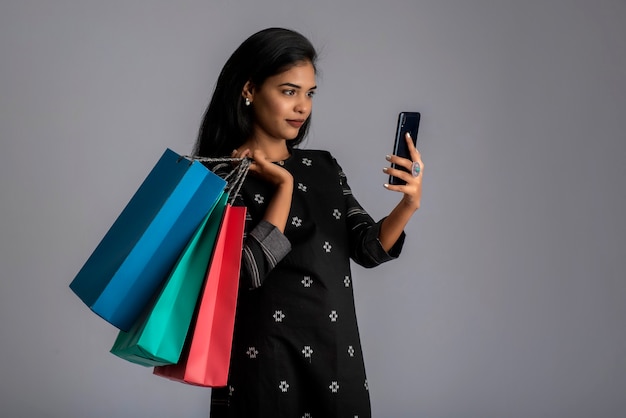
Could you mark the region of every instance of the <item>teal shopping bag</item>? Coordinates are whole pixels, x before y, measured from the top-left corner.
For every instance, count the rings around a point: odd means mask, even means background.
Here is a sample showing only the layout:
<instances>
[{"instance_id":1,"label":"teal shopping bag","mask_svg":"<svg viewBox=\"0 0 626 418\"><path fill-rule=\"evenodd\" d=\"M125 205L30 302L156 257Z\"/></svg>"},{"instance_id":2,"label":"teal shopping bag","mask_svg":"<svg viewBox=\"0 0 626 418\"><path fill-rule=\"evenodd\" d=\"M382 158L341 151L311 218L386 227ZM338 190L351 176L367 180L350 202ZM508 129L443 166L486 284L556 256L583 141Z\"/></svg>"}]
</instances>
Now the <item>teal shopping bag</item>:
<instances>
[{"instance_id":1,"label":"teal shopping bag","mask_svg":"<svg viewBox=\"0 0 626 418\"><path fill-rule=\"evenodd\" d=\"M128 332L120 331L111 351L115 355L131 362L146 366L153 366L177 363L181 353L204 280L223 215L228 195L225 192L212 211L204 220L179 258L154 303Z\"/></svg>"},{"instance_id":2,"label":"teal shopping bag","mask_svg":"<svg viewBox=\"0 0 626 418\"><path fill-rule=\"evenodd\" d=\"M179 360L176 364L155 367L153 373L172 380L200 386L219 387L225 386L228 378L238 295L244 230L247 211L245 207L227 205L206 278L199 301L193 324L190 328L188 337Z\"/></svg>"},{"instance_id":3,"label":"teal shopping bag","mask_svg":"<svg viewBox=\"0 0 626 418\"><path fill-rule=\"evenodd\" d=\"M201 162L187 160L168 148L162 156L69 286L94 312L121 330L129 330L153 298L196 229L220 197L226 186L227 182L205 167Z\"/></svg>"}]
</instances>

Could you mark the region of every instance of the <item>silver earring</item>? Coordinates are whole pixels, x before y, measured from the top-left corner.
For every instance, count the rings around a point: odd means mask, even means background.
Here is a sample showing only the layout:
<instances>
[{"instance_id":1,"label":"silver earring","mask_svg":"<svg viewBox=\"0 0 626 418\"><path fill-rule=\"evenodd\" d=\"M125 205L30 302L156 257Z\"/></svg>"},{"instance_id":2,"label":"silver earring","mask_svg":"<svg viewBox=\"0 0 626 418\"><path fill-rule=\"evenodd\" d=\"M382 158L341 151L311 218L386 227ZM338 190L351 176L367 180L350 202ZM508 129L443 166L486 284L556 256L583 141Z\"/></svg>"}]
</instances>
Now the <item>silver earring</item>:
<instances>
[{"instance_id":1,"label":"silver earring","mask_svg":"<svg viewBox=\"0 0 626 418\"><path fill-rule=\"evenodd\" d=\"M245 106L249 106L251 103L250 99L246 97L245 100Z\"/></svg>"}]
</instances>

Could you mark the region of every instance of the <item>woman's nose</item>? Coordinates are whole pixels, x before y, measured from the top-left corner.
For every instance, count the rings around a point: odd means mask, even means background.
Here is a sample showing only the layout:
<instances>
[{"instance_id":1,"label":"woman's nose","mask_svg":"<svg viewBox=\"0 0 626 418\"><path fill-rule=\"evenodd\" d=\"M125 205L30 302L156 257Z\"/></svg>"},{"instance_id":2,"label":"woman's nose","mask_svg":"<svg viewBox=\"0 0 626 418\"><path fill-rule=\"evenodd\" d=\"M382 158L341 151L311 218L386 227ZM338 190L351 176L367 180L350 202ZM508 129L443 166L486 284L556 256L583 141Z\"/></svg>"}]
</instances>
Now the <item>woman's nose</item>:
<instances>
[{"instance_id":1,"label":"woman's nose","mask_svg":"<svg viewBox=\"0 0 626 418\"><path fill-rule=\"evenodd\" d=\"M310 108L310 104L306 97L305 98L301 98L296 105L295 109L298 113L302 114L306 114L309 110Z\"/></svg>"}]
</instances>

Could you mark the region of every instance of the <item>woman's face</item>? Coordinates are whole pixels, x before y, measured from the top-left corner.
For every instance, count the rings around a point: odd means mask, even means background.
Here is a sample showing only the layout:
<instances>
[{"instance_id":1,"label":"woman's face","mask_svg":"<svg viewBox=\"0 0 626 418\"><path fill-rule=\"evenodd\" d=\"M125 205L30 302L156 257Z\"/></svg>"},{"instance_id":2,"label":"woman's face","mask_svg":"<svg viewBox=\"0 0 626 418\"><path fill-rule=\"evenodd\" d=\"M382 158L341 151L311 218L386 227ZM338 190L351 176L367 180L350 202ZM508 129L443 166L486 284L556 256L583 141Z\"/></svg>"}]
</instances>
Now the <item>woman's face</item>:
<instances>
[{"instance_id":1,"label":"woman's face","mask_svg":"<svg viewBox=\"0 0 626 418\"><path fill-rule=\"evenodd\" d=\"M248 96L244 88L244 97L251 99L254 116L254 139L259 140L290 140L296 138L301 127L311 114L312 106L312 99L316 88L315 71L313 66L310 62L306 61L297 64L286 71L268 78L259 86L252 86Z\"/></svg>"}]
</instances>

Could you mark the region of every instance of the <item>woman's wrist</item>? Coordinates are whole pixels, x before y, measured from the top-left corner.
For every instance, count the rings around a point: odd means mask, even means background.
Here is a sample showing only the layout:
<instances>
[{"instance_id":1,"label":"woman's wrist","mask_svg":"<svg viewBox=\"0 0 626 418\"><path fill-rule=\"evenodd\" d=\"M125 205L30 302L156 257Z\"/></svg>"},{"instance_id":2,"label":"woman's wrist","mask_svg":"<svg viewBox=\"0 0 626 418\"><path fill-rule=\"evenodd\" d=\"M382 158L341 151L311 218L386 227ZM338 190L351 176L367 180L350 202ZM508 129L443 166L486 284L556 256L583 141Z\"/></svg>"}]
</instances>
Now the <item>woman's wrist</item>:
<instances>
[{"instance_id":1,"label":"woman's wrist","mask_svg":"<svg viewBox=\"0 0 626 418\"><path fill-rule=\"evenodd\" d=\"M280 180L276 185L278 188L282 187L284 188L293 189L293 185L294 181L292 176L289 172L289 174Z\"/></svg>"}]
</instances>

